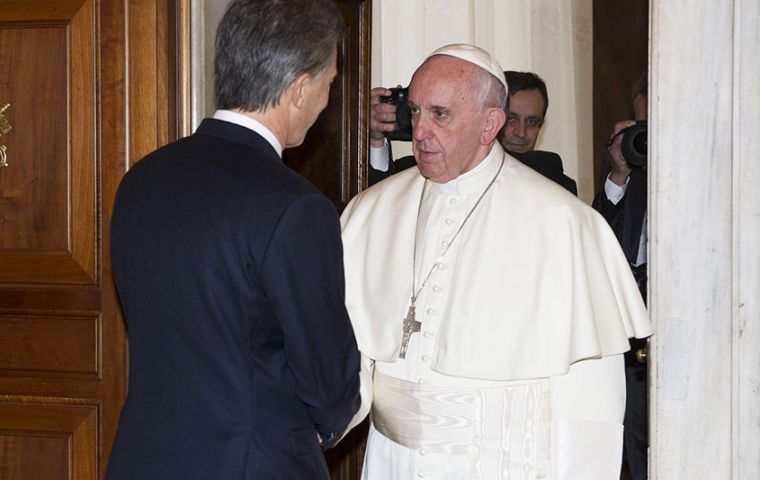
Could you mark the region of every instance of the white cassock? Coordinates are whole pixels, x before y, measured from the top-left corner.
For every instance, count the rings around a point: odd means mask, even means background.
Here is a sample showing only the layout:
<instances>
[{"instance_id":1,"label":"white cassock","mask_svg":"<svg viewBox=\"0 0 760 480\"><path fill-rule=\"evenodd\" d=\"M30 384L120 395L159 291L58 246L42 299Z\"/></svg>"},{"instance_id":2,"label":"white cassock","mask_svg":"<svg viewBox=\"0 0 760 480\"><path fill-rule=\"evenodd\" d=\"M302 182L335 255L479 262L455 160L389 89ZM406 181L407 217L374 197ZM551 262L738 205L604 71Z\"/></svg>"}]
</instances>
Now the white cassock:
<instances>
[{"instance_id":1,"label":"white cassock","mask_svg":"<svg viewBox=\"0 0 760 480\"><path fill-rule=\"evenodd\" d=\"M415 167L387 179L353 199L342 216L346 277L346 303L363 357L362 406L352 425L359 423L370 410L372 419L362 478L384 480L421 478L498 480L502 479L611 480L620 476L625 387L622 353L629 349L628 339L652 334L646 311L624 255L603 218L568 192L506 154L497 143L481 165L444 186L429 182L421 199L424 181ZM402 324L410 302L415 238L417 243L415 291L432 267L432 273L416 302L416 320L423 322L419 333L412 334L405 359L400 359ZM455 233L493 177L497 179L455 238Z\"/></svg>"}]
</instances>

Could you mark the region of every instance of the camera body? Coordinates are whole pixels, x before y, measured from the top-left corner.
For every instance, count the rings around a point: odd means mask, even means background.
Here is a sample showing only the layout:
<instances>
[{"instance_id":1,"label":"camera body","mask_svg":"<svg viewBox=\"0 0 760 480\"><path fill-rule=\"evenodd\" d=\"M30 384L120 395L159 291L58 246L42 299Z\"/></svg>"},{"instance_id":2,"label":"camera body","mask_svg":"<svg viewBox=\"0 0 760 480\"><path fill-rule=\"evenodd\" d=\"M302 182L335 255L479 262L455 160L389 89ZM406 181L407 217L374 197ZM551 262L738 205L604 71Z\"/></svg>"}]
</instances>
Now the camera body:
<instances>
[{"instance_id":1,"label":"camera body","mask_svg":"<svg viewBox=\"0 0 760 480\"><path fill-rule=\"evenodd\" d=\"M618 134L622 135L621 144L621 153L628 164L633 167L642 167L646 165L647 161L648 140L647 121L639 121L623 130Z\"/></svg>"},{"instance_id":2,"label":"camera body","mask_svg":"<svg viewBox=\"0 0 760 480\"><path fill-rule=\"evenodd\" d=\"M396 88L390 88L391 94L387 96L380 96L380 102L396 105L396 130L390 132L386 132L385 135L388 140L412 141L412 135L411 116L408 104L408 87L398 87Z\"/></svg>"}]
</instances>

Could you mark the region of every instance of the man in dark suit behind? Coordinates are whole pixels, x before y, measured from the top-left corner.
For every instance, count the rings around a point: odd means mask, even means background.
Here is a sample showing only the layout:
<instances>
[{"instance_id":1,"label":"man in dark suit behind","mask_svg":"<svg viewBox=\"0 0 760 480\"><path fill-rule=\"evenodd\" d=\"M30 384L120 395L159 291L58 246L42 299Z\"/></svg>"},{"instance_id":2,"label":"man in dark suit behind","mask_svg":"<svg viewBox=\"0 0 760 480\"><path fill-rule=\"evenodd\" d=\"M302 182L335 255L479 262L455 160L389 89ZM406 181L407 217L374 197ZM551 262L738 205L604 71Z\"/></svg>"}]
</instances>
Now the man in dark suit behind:
<instances>
[{"instance_id":1,"label":"man in dark suit behind","mask_svg":"<svg viewBox=\"0 0 760 480\"><path fill-rule=\"evenodd\" d=\"M204 120L195 134L148 155L126 174L118 190L111 225L111 250L113 270L129 334L129 387L106 477L110 479L329 479L322 450L334 444L358 408L359 355L344 304L344 283L339 221L331 201L281 162L281 149L299 145L328 100L330 84L336 73L336 44L344 28L340 14L331 0L238 0L233 2L219 25L216 42L216 93L219 109L212 119Z\"/></svg>"},{"instance_id":2,"label":"man in dark suit behind","mask_svg":"<svg viewBox=\"0 0 760 480\"><path fill-rule=\"evenodd\" d=\"M607 146L609 154L609 171L604 178L604 182L593 202L593 206L608 222L615 234L628 260L642 296L646 303L647 285L647 180L646 163L641 166L632 165L626 160L621 146L626 129L640 122L646 122L648 115L647 103L648 75L645 71L634 84L632 95L634 119L617 122ZM626 387L626 408L624 422L624 447L625 467L633 480L646 480L648 473L648 428L646 339L631 339L631 350L625 353Z\"/></svg>"}]
</instances>

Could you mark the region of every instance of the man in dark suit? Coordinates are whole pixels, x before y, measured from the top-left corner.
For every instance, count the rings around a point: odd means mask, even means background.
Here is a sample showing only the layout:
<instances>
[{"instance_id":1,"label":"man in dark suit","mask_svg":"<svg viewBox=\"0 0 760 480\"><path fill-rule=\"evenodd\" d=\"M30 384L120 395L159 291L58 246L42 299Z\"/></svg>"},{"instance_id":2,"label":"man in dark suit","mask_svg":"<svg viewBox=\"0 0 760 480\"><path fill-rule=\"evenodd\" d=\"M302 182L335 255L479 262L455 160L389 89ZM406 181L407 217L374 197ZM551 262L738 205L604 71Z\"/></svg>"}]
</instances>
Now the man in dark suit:
<instances>
[{"instance_id":1,"label":"man in dark suit","mask_svg":"<svg viewBox=\"0 0 760 480\"><path fill-rule=\"evenodd\" d=\"M282 149L298 145L327 103L331 81L336 73L336 45L344 29L341 16L331 0L235 0L230 6L217 30L215 74L218 110L212 119L205 119L194 135L160 149L138 162L125 176L118 189L111 226L111 250L113 271L129 335L129 388L106 476L109 480L198 479L329 479L322 450L334 444L359 406L358 387L359 355L344 303L344 282L339 220L331 201L281 162Z\"/></svg>"},{"instance_id":2,"label":"man in dark suit","mask_svg":"<svg viewBox=\"0 0 760 480\"><path fill-rule=\"evenodd\" d=\"M535 145L544 122L549 102L546 84L540 76L532 72L504 71L509 90L507 105L507 120L499 137L499 141L508 153L533 169L562 186L577 196L577 186L575 181L564 173L561 157L555 153L535 150ZM392 174L415 165L414 156L403 157L393 161L389 143L385 137L390 132L394 132L394 138L405 139L397 130L396 104L385 102L381 98L391 94L390 90L379 87L371 90L370 143L370 162L368 174L368 184L372 185Z\"/></svg>"},{"instance_id":3,"label":"man in dark suit","mask_svg":"<svg viewBox=\"0 0 760 480\"><path fill-rule=\"evenodd\" d=\"M509 87L509 92L507 110L507 119L499 141L509 153L568 190L577 196L577 186L575 181L564 173L561 158L556 153L539 151L535 150L535 146L546 117L549 103L547 88L543 78L532 72L504 71Z\"/></svg>"},{"instance_id":4,"label":"man in dark suit","mask_svg":"<svg viewBox=\"0 0 760 480\"><path fill-rule=\"evenodd\" d=\"M647 283L647 242L648 238L646 225L647 203L647 184L646 163L642 166L632 165L627 161L621 148L625 129L647 119L647 76L646 71L634 84L632 96L633 102L634 120L627 120L616 123L608 146L609 158L609 172L593 203L593 207L602 214L613 230L631 267L642 297L646 303ZM646 480L648 467L647 454L648 444L646 339L631 339L631 350L625 354L627 396L624 424L624 454L627 468L633 480Z\"/></svg>"},{"instance_id":5,"label":"man in dark suit","mask_svg":"<svg viewBox=\"0 0 760 480\"><path fill-rule=\"evenodd\" d=\"M508 153L526 165L530 167L547 178L562 186L576 196L578 195L576 182L564 173L562 161L560 156L554 152L538 150L530 150L525 152L508 151Z\"/></svg>"}]
</instances>

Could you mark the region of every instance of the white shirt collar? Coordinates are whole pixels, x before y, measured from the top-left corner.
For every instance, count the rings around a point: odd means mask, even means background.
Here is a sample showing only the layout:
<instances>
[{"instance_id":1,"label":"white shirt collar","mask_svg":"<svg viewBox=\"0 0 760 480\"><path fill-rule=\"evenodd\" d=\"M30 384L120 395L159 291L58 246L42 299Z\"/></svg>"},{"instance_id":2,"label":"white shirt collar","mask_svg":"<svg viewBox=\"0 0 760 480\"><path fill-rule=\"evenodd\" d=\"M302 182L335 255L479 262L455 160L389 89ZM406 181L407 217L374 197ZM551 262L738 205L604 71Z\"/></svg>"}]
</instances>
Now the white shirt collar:
<instances>
[{"instance_id":1,"label":"white shirt collar","mask_svg":"<svg viewBox=\"0 0 760 480\"><path fill-rule=\"evenodd\" d=\"M273 133L268 128L258 121L246 115L229 110L216 110L212 118L236 124L252 130L260 135L269 143L270 143L280 157L282 157L283 148L279 141Z\"/></svg>"}]
</instances>

